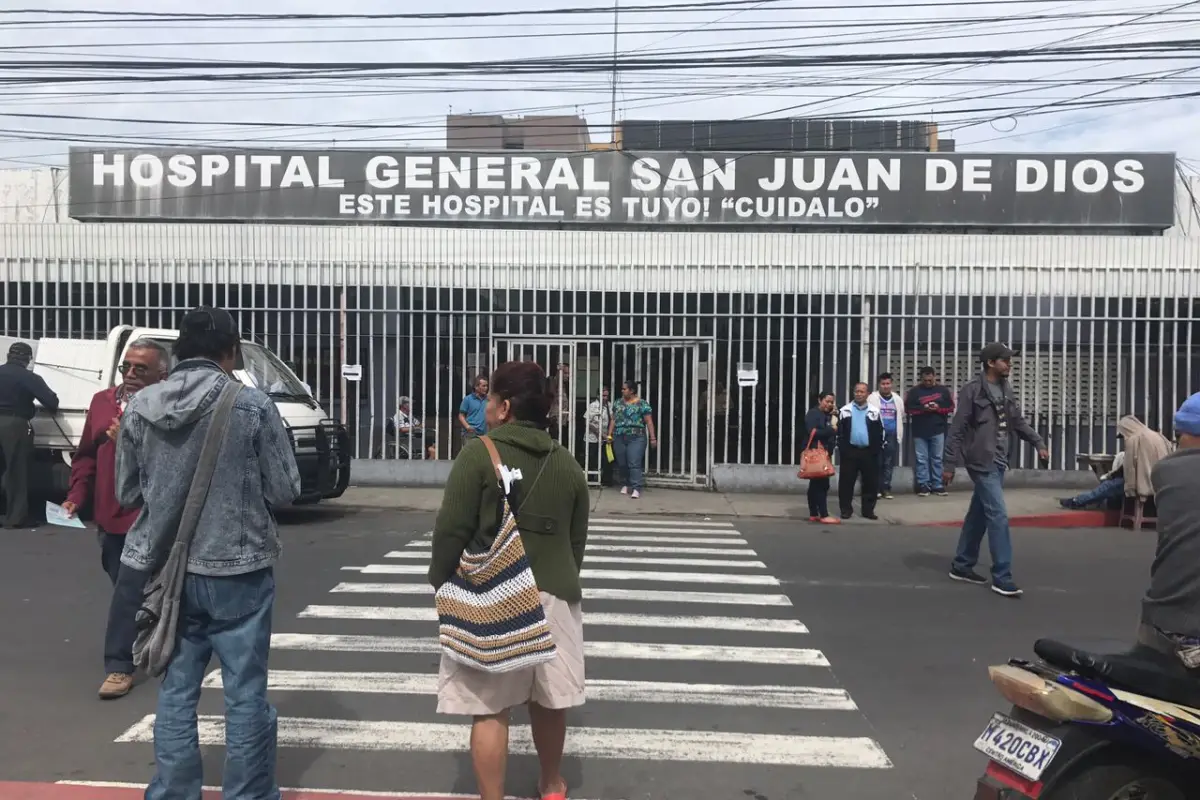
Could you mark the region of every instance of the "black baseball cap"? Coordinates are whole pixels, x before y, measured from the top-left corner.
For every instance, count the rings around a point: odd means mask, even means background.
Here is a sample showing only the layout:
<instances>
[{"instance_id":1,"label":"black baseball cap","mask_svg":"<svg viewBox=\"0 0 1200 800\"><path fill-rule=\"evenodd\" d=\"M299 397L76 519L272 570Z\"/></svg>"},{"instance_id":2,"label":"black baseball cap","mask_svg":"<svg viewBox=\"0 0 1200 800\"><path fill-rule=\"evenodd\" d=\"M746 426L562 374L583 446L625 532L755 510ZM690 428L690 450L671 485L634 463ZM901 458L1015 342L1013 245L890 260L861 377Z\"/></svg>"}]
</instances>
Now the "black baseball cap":
<instances>
[{"instance_id":1,"label":"black baseball cap","mask_svg":"<svg viewBox=\"0 0 1200 800\"><path fill-rule=\"evenodd\" d=\"M995 360L1008 360L1015 356L1019 355L1019 351L1012 350L1007 344L999 342L994 342L985 346L980 353L980 361L985 364L990 361Z\"/></svg>"},{"instance_id":2,"label":"black baseball cap","mask_svg":"<svg viewBox=\"0 0 1200 800\"><path fill-rule=\"evenodd\" d=\"M201 306L187 312L182 319L180 327L182 332L197 332L214 331L240 338L239 332L236 324L229 312L223 309L209 306Z\"/></svg>"}]
</instances>

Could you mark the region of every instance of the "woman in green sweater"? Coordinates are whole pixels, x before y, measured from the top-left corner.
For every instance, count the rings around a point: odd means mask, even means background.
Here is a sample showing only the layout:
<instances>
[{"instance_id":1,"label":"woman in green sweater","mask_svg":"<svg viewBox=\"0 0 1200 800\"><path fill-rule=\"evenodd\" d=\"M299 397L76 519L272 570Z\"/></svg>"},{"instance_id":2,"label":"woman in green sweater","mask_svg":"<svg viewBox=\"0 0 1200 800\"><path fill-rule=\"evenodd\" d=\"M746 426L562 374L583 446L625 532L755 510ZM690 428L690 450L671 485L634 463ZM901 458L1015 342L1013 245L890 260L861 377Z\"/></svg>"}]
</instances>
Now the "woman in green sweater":
<instances>
[{"instance_id":1,"label":"woman in green sweater","mask_svg":"<svg viewBox=\"0 0 1200 800\"><path fill-rule=\"evenodd\" d=\"M565 709L584 704L584 664L580 574L586 546L590 498L583 472L569 451L554 442L546 431L551 400L544 371L534 362L508 362L492 373L486 409L488 435L495 444L504 467L514 474L509 496L557 650L557 657L546 664L496 675L467 667L443 656L440 663L438 713L474 716L470 745L481 800L503 800L510 708L527 704L541 768L538 790L543 800L565 800L567 786L560 771L566 728ZM491 459L483 441L469 440L452 467L434 530L429 581L436 589L452 577L464 548L483 549L492 543L500 521L501 495Z\"/></svg>"}]
</instances>

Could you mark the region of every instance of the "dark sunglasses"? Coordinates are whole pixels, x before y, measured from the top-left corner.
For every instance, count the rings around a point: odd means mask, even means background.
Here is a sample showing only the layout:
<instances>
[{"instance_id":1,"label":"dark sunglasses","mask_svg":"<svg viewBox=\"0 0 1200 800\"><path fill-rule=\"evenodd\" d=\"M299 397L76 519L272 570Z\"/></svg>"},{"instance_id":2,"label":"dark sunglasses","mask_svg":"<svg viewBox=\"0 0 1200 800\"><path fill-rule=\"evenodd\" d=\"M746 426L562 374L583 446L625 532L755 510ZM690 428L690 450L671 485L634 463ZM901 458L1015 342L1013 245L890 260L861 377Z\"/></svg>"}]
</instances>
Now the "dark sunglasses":
<instances>
[{"instance_id":1,"label":"dark sunglasses","mask_svg":"<svg viewBox=\"0 0 1200 800\"><path fill-rule=\"evenodd\" d=\"M118 370L120 374L124 375L128 373L132 370L135 376L142 377L150 374L150 367L143 364L132 364L128 362L123 362L118 365Z\"/></svg>"}]
</instances>

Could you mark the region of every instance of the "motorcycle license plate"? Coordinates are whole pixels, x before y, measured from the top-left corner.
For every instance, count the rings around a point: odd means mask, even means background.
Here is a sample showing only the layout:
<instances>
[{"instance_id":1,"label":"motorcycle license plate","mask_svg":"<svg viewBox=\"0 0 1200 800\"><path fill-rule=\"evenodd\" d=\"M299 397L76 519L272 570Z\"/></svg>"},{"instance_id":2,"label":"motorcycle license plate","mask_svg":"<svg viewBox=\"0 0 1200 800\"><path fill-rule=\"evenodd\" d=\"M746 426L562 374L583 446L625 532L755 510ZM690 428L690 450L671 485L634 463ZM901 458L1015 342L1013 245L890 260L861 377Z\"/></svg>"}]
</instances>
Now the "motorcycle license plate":
<instances>
[{"instance_id":1,"label":"motorcycle license plate","mask_svg":"<svg viewBox=\"0 0 1200 800\"><path fill-rule=\"evenodd\" d=\"M1034 781L1038 780L1053 760L1061 747L1062 741L1015 721L1003 714L997 713L974 743L974 747L991 759L1027 779Z\"/></svg>"}]
</instances>

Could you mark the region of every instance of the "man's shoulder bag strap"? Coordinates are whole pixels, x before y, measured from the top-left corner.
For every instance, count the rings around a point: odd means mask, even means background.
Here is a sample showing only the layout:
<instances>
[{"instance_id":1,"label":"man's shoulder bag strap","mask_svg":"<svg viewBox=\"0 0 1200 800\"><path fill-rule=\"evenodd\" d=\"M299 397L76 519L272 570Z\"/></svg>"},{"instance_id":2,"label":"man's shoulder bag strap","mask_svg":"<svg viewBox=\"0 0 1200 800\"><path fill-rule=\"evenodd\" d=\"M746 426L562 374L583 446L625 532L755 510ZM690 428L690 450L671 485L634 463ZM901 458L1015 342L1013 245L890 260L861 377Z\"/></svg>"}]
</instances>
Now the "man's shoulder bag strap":
<instances>
[{"instance_id":1,"label":"man's shoulder bag strap","mask_svg":"<svg viewBox=\"0 0 1200 800\"><path fill-rule=\"evenodd\" d=\"M243 386L238 381L230 379L225 384L215 405L180 521L176 541L188 547L197 527L201 513L204 507L219 453L229 427L235 402Z\"/></svg>"}]
</instances>

